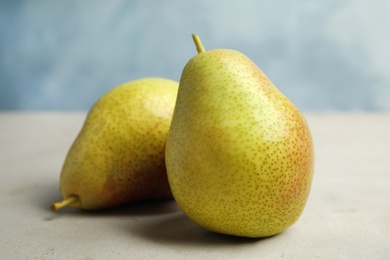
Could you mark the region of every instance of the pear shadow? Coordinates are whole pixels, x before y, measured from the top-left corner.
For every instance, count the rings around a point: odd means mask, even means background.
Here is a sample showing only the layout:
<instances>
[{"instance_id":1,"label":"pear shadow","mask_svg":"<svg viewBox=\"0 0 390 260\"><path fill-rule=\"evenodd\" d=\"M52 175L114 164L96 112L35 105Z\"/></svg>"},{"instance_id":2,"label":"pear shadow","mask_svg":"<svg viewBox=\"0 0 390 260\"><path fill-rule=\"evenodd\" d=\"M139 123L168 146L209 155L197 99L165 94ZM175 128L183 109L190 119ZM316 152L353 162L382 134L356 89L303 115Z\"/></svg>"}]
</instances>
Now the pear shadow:
<instances>
[{"instance_id":1,"label":"pear shadow","mask_svg":"<svg viewBox=\"0 0 390 260\"><path fill-rule=\"evenodd\" d=\"M90 211L72 208L67 207L55 212L51 211L50 206L53 202L61 200L62 196L57 185L51 185L41 185L35 188L34 196L30 196L29 201L44 212L43 220L50 221L64 217L84 217L88 218L111 217L116 217L130 220L128 221L114 221L116 228L122 230L127 229L130 236L136 236L156 243L169 245L191 247L230 246L249 245L272 240L280 235L263 238L249 238L215 233L204 229L193 222L184 214L173 199L169 200L163 200L143 201L131 203L124 205L107 209L95 210Z\"/></svg>"},{"instance_id":2,"label":"pear shadow","mask_svg":"<svg viewBox=\"0 0 390 260\"><path fill-rule=\"evenodd\" d=\"M129 228L131 235L135 235L160 244L191 246L227 246L225 245L235 246L245 244L254 244L261 241L273 239L275 236L264 238L251 238L215 233L204 229L193 222L181 212L177 213L171 214L157 218L146 220L142 223L137 223L137 225L133 225Z\"/></svg>"},{"instance_id":3,"label":"pear shadow","mask_svg":"<svg viewBox=\"0 0 390 260\"><path fill-rule=\"evenodd\" d=\"M58 185L53 183L52 185L41 185L36 191L33 196L30 197L31 203L37 206L40 209L51 215L45 218L45 220L52 220L58 217L70 215L75 216L101 217L108 216L115 216L136 217L160 215L172 213L180 211L173 199L155 200L149 200L134 202L106 209L88 210L76 209L78 208L65 207L57 211L53 212L50 207L53 202L61 201L62 197Z\"/></svg>"},{"instance_id":4,"label":"pear shadow","mask_svg":"<svg viewBox=\"0 0 390 260\"><path fill-rule=\"evenodd\" d=\"M72 209L85 215L96 216L96 217L103 216L115 216L138 217L154 216L174 213L180 211L177 205L173 199L166 199L162 200L146 200L134 202L110 208L104 209L92 210L86 211L88 210Z\"/></svg>"}]
</instances>

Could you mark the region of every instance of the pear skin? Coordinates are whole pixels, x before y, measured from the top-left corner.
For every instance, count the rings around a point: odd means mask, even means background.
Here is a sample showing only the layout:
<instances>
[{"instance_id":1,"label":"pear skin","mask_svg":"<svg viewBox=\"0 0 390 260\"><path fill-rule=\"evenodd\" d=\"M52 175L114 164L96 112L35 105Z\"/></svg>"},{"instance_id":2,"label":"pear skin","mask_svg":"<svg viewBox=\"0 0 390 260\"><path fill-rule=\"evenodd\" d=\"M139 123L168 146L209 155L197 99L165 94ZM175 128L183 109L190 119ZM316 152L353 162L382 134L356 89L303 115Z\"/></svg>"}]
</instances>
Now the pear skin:
<instances>
[{"instance_id":1,"label":"pear skin","mask_svg":"<svg viewBox=\"0 0 390 260\"><path fill-rule=\"evenodd\" d=\"M166 174L165 161L165 146L177 94L178 82L161 78L146 78L129 82L119 86L108 92L97 101L89 112L82 128L67 154L60 177L60 187L64 200L52 205L53 211L66 206L87 210L108 208L139 200L160 199L168 199L172 197Z\"/></svg>"},{"instance_id":2,"label":"pear skin","mask_svg":"<svg viewBox=\"0 0 390 260\"><path fill-rule=\"evenodd\" d=\"M312 139L308 125L300 111L280 92L263 72L245 55L235 50L219 49L205 51L197 35L193 35L199 54L189 60L182 72L177 99L166 147L166 163L168 178L173 195L179 206L188 217L202 227L213 232L246 237L268 237L281 232L296 222L304 209L310 191L314 166L314 153Z\"/></svg>"}]
</instances>

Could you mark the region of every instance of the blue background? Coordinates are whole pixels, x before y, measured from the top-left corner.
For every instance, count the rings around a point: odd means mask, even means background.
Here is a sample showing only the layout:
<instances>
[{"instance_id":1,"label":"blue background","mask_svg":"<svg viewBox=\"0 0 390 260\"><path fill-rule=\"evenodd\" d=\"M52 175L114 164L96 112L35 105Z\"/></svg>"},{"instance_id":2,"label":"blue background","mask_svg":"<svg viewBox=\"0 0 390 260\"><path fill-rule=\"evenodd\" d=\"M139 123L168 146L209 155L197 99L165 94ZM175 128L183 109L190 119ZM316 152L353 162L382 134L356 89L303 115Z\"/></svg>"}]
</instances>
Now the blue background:
<instances>
[{"instance_id":1,"label":"blue background","mask_svg":"<svg viewBox=\"0 0 390 260\"><path fill-rule=\"evenodd\" d=\"M179 80L184 65L196 52L191 37L191 33L199 34L206 49L227 48L239 50L251 58L271 79L279 89L304 111L390 111L390 34L388 28L390 21L390 2L383 0L336 0L318 1L306 0L288 1L243 0L237 1L221 0L209 1L163 0L159 1L143 0L127 1L123 0L99 1L86 0L82 1L69 0L65 1L41 0L32 1L0 0L0 110L87 110L99 97L112 88L124 82L138 78L156 76Z\"/></svg>"}]
</instances>

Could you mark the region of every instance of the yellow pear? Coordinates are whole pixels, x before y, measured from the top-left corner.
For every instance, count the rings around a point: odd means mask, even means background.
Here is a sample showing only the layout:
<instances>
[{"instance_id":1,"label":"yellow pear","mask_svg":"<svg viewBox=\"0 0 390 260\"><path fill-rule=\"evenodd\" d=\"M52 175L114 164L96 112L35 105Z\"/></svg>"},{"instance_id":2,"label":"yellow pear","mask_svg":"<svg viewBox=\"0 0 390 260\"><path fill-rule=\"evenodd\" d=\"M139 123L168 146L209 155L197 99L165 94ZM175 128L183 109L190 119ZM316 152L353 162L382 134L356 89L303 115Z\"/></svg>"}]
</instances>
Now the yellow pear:
<instances>
[{"instance_id":1,"label":"yellow pear","mask_svg":"<svg viewBox=\"0 0 390 260\"><path fill-rule=\"evenodd\" d=\"M199 53L186 64L181 76L176 104L166 146L166 164L169 183L174 197L183 212L193 221L208 230L220 233L248 237L265 237L274 235L286 229L297 221L303 210L309 194L313 174L314 162L312 138L307 123L300 112L274 85L260 69L247 57L238 51L223 49L205 51L197 35L193 37Z\"/></svg>"},{"instance_id":2,"label":"yellow pear","mask_svg":"<svg viewBox=\"0 0 390 260\"><path fill-rule=\"evenodd\" d=\"M104 95L95 103L89 112L81 130L69 151L65 160L60 177L60 187L64 200L60 202L52 204L52 209L56 210L65 206L89 210L112 207L130 202L149 199L161 199L172 198L166 174L165 161L165 146L177 94L178 82L161 78L145 78L126 83L115 88Z\"/></svg>"}]
</instances>

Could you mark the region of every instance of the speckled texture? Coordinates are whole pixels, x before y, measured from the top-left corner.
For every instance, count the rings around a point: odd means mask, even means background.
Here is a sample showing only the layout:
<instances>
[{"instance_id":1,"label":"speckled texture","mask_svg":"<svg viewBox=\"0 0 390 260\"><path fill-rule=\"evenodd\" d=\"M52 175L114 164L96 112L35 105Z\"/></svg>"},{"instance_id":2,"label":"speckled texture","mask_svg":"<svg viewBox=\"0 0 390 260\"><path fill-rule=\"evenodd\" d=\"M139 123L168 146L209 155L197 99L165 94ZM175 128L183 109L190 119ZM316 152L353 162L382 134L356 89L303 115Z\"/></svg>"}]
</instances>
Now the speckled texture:
<instances>
[{"instance_id":1,"label":"speckled texture","mask_svg":"<svg viewBox=\"0 0 390 260\"><path fill-rule=\"evenodd\" d=\"M149 78L126 83L105 94L92 108L89 113L82 129L71 148L64 164L60 179L61 190L64 198L76 194L79 198L79 202L70 206L86 209L104 208L142 199L165 198L171 198L171 194L166 175L164 156L166 138L168 133L178 88L178 83L170 80L155 78Z\"/></svg>"},{"instance_id":2,"label":"speckled texture","mask_svg":"<svg viewBox=\"0 0 390 260\"><path fill-rule=\"evenodd\" d=\"M313 146L310 132L304 118L295 106L283 95L251 60L239 52L231 50L214 50L201 53L190 60L185 67L181 78L177 102L167 143L166 154L166 162L169 180L173 194L179 205L189 218L203 227L212 231L240 236L256 237L271 236L284 230L297 221L304 208L310 189L313 172Z\"/></svg>"}]
</instances>

